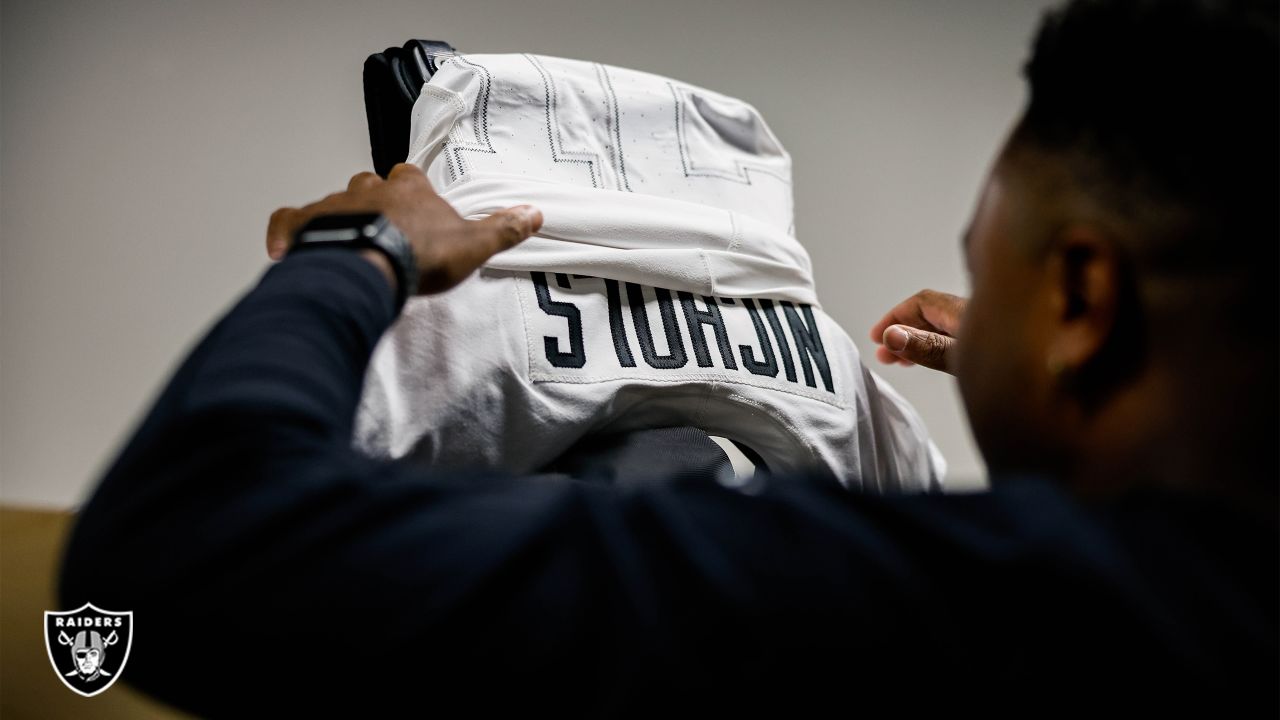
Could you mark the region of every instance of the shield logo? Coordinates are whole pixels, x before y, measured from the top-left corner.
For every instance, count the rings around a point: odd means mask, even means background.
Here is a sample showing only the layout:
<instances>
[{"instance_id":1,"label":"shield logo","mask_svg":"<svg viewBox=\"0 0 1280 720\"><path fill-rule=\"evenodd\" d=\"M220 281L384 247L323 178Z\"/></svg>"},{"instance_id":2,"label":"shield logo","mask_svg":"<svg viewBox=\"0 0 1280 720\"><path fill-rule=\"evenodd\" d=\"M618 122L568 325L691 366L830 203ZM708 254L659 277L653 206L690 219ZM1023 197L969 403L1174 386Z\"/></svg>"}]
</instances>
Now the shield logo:
<instances>
[{"instance_id":1,"label":"shield logo","mask_svg":"<svg viewBox=\"0 0 1280 720\"><path fill-rule=\"evenodd\" d=\"M106 690L118 679L128 659L133 631L133 611L121 612L106 611L87 603L76 610L61 612L45 611L45 641L50 661L59 677L68 688L84 697L92 697Z\"/></svg>"}]
</instances>

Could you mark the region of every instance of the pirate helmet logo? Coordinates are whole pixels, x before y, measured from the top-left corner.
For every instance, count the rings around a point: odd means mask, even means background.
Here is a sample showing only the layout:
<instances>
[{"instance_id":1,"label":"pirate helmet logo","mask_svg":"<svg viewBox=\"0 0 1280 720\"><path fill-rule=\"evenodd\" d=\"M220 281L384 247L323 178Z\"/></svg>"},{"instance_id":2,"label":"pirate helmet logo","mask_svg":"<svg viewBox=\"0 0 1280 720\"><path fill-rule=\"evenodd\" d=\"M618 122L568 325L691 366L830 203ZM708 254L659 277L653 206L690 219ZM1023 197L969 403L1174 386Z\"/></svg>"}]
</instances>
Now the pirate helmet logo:
<instances>
[{"instance_id":1,"label":"pirate helmet logo","mask_svg":"<svg viewBox=\"0 0 1280 720\"><path fill-rule=\"evenodd\" d=\"M45 611L45 632L46 648L55 671L66 686L73 691L86 697L91 697L105 691L117 680L127 661L131 646L133 613L105 611L87 603L76 610L64 612Z\"/></svg>"}]
</instances>

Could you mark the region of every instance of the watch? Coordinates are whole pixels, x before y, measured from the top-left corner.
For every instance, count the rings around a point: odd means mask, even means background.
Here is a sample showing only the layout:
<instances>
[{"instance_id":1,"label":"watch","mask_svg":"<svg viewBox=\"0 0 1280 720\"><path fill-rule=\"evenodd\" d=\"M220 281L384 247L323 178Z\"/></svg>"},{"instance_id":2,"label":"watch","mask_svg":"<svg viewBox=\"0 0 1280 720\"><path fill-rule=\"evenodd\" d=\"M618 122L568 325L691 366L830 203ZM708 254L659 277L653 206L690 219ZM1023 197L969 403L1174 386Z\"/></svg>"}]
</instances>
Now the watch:
<instances>
[{"instance_id":1,"label":"watch","mask_svg":"<svg viewBox=\"0 0 1280 720\"><path fill-rule=\"evenodd\" d=\"M409 297L416 293L418 281L417 262L410 243L401 232L386 216L379 213L357 213L324 215L313 218L295 233L294 241L288 252L293 253L310 248L333 247L348 247L356 249L374 249L386 256L394 270L397 278L396 313L400 311Z\"/></svg>"}]
</instances>

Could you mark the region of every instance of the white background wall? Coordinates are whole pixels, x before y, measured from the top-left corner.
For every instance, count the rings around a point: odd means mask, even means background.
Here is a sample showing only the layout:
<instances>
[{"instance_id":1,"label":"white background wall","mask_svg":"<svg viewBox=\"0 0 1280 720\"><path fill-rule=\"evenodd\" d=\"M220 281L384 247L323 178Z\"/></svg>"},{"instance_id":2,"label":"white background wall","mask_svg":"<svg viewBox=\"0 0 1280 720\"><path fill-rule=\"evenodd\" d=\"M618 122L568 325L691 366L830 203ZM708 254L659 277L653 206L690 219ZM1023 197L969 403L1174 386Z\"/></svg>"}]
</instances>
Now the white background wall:
<instances>
[{"instance_id":1,"label":"white background wall","mask_svg":"<svg viewBox=\"0 0 1280 720\"><path fill-rule=\"evenodd\" d=\"M3 0L0 20L0 502L68 506L82 499L186 349L264 270L263 235L267 216L278 205L305 203L343 186L348 176L370 165L361 90L361 65L367 54L415 37L447 40L466 52L532 52L599 61L672 76L754 102L794 157L798 235L812 253L823 306L871 353L866 329L890 306L921 287L965 291L958 241L986 166L1025 97L1018 72L1044 0L898 0L698 2L694 0L296 2L163 0ZM979 483L982 472L950 379L923 371L889 368L883 374L917 406L952 465L954 484Z\"/></svg>"}]
</instances>

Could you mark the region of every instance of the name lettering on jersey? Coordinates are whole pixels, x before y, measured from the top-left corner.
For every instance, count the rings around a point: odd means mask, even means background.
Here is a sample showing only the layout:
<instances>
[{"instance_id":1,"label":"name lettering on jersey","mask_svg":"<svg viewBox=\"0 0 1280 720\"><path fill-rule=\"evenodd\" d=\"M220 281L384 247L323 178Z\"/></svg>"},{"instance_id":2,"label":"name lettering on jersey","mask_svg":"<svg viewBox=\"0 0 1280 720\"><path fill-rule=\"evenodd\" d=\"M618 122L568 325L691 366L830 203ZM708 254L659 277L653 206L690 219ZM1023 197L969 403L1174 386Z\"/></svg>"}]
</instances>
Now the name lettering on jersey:
<instances>
[{"instance_id":1,"label":"name lettering on jersey","mask_svg":"<svg viewBox=\"0 0 1280 720\"><path fill-rule=\"evenodd\" d=\"M702 381L735 382L784 390L838 404L835 384L818 317L810 305L759 298L717 298L620 281L559 273L530 272L528 284L522 280L521 305L525 312L530 354L530 370L533 381L570 382L600 382L628 378L661 382Z\"/></svg>"}]
</instances>

